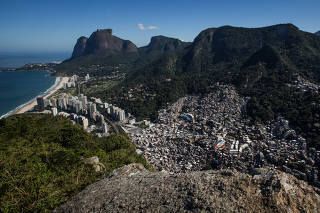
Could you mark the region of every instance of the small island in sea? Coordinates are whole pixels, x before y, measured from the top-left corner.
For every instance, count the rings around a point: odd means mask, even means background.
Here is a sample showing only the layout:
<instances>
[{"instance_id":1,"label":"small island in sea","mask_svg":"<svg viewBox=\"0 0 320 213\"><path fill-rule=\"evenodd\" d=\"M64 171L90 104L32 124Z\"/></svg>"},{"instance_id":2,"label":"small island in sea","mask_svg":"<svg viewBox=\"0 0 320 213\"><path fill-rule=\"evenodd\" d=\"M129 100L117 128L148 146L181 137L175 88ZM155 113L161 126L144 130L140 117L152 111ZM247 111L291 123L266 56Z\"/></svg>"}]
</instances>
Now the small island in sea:
<instances>
[{"instance_id":1,"label":"small island in sea","mask_svg":"<svg viewBox=\"0 0 320 213\"><path fill-rule=\"evenodd\" d=\"M1 71L4 72L14 72L31 71L39 71L43 70L51 72L55 72L54 67L62 62L51 62L49 63L29 63L17 68L5 68Z\"/></svg>"}]
</instances>

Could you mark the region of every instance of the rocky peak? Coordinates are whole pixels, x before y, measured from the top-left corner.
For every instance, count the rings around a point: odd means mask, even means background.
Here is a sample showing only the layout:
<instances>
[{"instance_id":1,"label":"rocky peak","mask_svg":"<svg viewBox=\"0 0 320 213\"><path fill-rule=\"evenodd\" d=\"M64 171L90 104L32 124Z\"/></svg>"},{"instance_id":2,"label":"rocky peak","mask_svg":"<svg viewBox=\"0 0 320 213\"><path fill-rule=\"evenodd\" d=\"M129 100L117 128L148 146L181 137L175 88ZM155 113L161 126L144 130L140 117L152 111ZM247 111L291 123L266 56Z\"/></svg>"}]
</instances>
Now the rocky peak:
<instances>
[{"instance_id":1,"label":"rocky peak","mask_svg":"<svg viewBox=\"0 0 320 213\"><path fill-rule=\"evenodd\" d=\"M97 29L96 33L97 32L101 32L106 33L112 35L112 29Z\"/></svg>"},{"instance_id":2,"label":"rocky peak","mask_svg":"<svg viewBox=\"0 0 320 213\"><path fill-rule=\"evenodd\" d=\"M112 29L98 29L97 31L93 32L89 38L81 37L78 40L73 52L72 57L77 57L85 55L89 55L92 54L98 56L106 56L119 53L137 52L138 50L135 44L134 44L130 41L121 39L117 37L112 35Z\"/></svg>"},{"instance_id":3,"label":"rocky peak","mask_svg":"<svg viewBox=\"0 0 320 213\"><path fill-rule=\"evenodd\" d=\"M191 43L187 42L184 42L178 39L166 37L161 35L157 36L152 37L150 43L146 46L141 48L142 52L144 52L148 53L154 51L159 51L163 53L171 51L175 51L180 50L186 47Z\"/></svg>"},{"instance_id":4,"label":"rocky peak","mask_svg":"<svg viewBox=\"0 0 320 213\"><path fill-rule=\"evenodd\" d=\"M137 51L137 47L131 42L127 40L124 40L112 35L112 30L110 29L102 30L100 29L93 33L92 34L89 38L86 45L85 54L109 55L116 53L125 52L135 52Z\"/></svg>"},{"instance_id":5,"label":"rocky peak","mask_svg":"<svg viewBox=\"0 0 320 213\"><path fill-rule=\"evenodd\" d=\"M272 169L267 168L256 170L254 175L244 174L233 170L205 171L190 172L177 174L171 174L165 171L159 172L148 172L141 164L132 164L116 170L108 177L89 186L75 197L53 212L148 212L198 212L202 211L211 212L320 212L320 197L307 183L303 182L288 174Z\"/></svg>"},{"instance_id":6,"label":"rocky peak","mask_svg":"<svg viewBox=\"0 0 320 213\"><path fill-rule=\"evenodd\" d=\"M73 53L72 54L72 58L78 57L84 54L85 49L87 40L89 39L83 36L81 36L77 41L74 47Z\"/></svg>"}]
</instances>

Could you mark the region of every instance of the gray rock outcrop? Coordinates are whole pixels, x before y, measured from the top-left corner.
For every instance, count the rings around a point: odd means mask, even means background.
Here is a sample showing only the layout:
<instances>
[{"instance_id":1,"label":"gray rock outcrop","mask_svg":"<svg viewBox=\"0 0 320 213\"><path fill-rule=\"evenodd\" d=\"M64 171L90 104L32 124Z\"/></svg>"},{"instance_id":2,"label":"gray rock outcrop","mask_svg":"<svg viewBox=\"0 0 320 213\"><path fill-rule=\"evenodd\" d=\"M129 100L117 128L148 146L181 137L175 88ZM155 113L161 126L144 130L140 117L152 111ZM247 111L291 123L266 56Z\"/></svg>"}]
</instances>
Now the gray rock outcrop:
<instances>
[{"instance_id":1,"label":"gray rock outcrop","mask_svg":"<svg viewBox=\"0 0 320 213\"><path fill-rule=\"evenodd\" d=\"M260 212L320 212L320 196L306 183L301 181L290 175L275 170L265 169L258 170L254 176L230 170L189 172L188 173L170 174L164 171L160 172L148 172L141 164L132 164L116 170L108 177L101 180L89 186L75 197L53 212L149 212Z\"/></svg>"},{"instance_id":2,"label":"gray rock outcrop","mask_svg":"<svg viewBox=\"0 0 320 213\"><path fill-rule=\"evenodd\" d=\"M77 40L77 41L72 54L72 58L78 57L84 54L85 49L87 40L89 39L83 36L81 37Z\"/></svg>"},{"instance_id":3,"label":"gray rock outcrop","mask_svg":"<svg viewBox=\"0 0 320 213\"><path fill-rule=\"evenodd\" d=\"M138 49L135 44L128 40L124 40L112 35L112 29L98 29L97 31L93 32L89 38L84 37L80 37L77 41L72 54L72 58L78 57L91 54L99 56L106 56L114 54L123 53L138 52Z\"/></svg>"}]
</instances>

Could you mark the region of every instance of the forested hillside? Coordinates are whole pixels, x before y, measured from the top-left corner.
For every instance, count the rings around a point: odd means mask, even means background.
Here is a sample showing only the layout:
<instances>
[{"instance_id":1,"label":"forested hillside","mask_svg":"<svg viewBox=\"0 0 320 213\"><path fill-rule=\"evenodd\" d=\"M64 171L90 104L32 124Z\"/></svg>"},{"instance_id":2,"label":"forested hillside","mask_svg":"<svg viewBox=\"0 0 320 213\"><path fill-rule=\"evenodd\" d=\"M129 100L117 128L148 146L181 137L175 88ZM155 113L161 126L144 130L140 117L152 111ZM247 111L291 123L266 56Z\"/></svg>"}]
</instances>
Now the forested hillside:
<instances>
[{"instance_id":1,"label":"forested hillside","mask_svg":"<svg viewBox=\"0 0 320 213\"><path fill-rule=\"evenodd\" d=\"M88 133L80 126L72 124L68 119L59 116L55 117L47 115L24 114L13 116L0 120L0 212L46 212L57 207L82 190L88 185L96 181L117 168L130 163L138 162L149 168L143 156L136 154L135 145L124 136L117 135L101 138ZM92 165L85 164L83 159L89 158L97 155L100 161L105 167L101 172L96 172Z\"/></svg>"}]
</instances>

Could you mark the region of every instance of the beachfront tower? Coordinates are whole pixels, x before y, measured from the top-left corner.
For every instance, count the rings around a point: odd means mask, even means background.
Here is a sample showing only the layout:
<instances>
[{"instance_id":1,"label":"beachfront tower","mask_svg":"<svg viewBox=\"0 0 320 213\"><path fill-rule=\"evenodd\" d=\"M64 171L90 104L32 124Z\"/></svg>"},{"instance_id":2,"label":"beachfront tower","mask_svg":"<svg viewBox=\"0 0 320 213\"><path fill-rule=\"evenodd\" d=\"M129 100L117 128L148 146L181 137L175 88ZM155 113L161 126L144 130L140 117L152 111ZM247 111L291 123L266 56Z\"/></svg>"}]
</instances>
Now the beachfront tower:
<instances>
[{"instance_id":1,"label":"beachfront tower","mask_svg":"<svg viewBox=\"0 0 320 213\"><path fill-rule=\"evenodd\" d=\"M55 108L51 108L52 114L54 116L55 116L59 113L58 112L57 108L53 107Z\"/></svg>"},{"instance_id":2,"label":"beachfront tower","mask_svg":"<svg viewBox=\"0 0 320 213\"><path fill-rule=\"evenodd\" d=\"M37 102L38 110L40 111L44 111L45 105L44 101L44 97L42 96L38 97L37 98Z\"/></svg>"}]
</instances>

